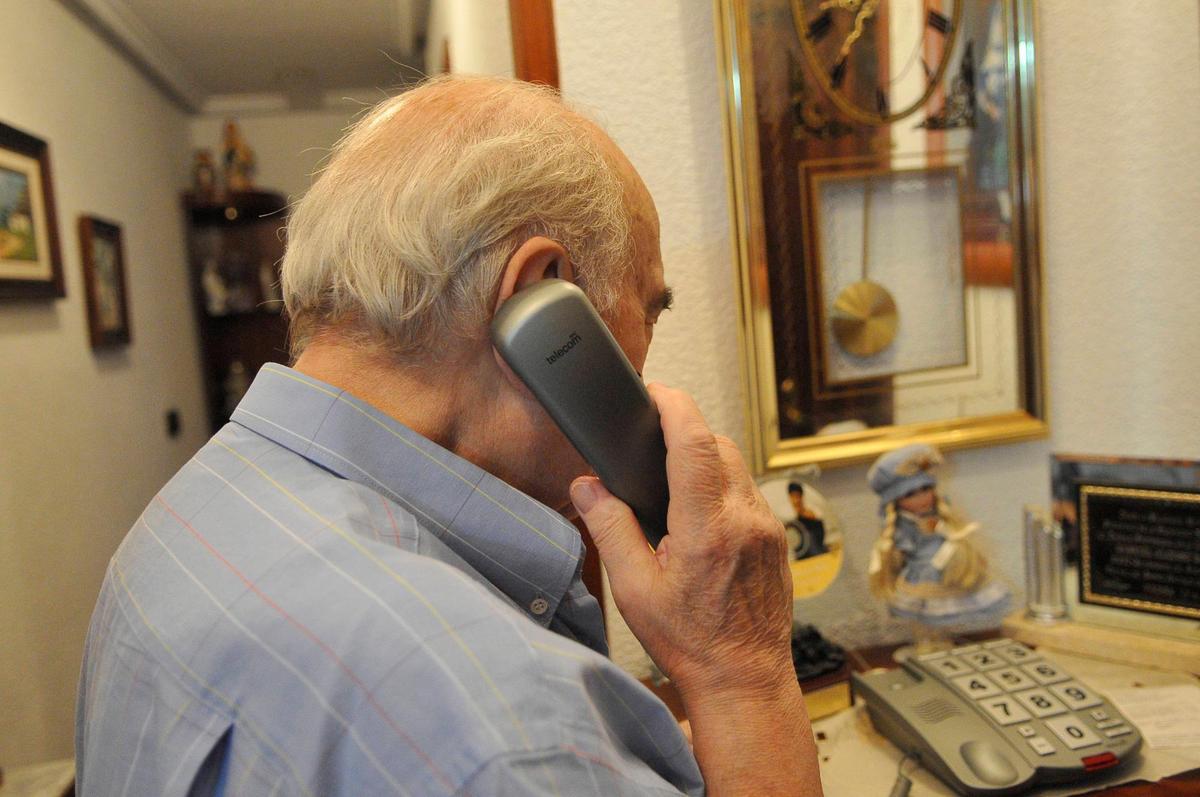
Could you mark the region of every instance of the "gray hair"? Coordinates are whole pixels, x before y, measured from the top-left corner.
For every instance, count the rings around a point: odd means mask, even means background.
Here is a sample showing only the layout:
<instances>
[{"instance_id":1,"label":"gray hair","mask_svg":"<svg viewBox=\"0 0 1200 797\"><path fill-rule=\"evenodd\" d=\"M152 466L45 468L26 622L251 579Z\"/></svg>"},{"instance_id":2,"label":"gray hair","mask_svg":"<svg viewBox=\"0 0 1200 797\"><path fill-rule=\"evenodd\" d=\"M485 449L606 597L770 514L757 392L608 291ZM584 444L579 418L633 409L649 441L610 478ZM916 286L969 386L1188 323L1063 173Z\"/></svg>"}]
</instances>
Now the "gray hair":
<instances>
[{"instance_id":1,"label":"gray hair","mask_svg":"<svg viewBox=\"0 0 1200 797\"><path fill-rule=\"evenodd\" d=\"M379 104L351 127L337 145L318 180L294 208L288 224L288 245L282 265L282 289L291 327L291 354L296 357L314 338L331 329L402 356L426 354L448 336L476 339L484 337L504 266L516 249L531 236L543 235L560 243L569 255L579 284L604 315L616 305L635 254L625 182L614 159L603 151L595 126L563 103L553 90L517 81L482 77L441 77Z\"/></svg>"}]
</instances>

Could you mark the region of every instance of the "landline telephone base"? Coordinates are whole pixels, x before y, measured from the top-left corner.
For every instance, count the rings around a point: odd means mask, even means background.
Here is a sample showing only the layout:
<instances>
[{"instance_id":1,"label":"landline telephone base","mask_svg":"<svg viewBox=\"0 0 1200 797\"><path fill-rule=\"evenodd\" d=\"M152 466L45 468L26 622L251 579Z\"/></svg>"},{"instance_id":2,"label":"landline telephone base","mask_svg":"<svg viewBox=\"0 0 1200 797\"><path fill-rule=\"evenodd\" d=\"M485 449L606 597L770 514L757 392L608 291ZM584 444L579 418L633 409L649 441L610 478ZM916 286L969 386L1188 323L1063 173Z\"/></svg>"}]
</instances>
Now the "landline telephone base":
<instances>
[{"instance_id":1,"label":"landline telephone base","mask_svg":"<svg viewBox=\"0 0 1200 797\"><path fill-rule=\"evenodd\" d=\"M1143 741L1139 732L1107 700L1036 652L1013 640L998 639L909 658L899 668L852 674L852 689L866 704L868 714L877 730L960 794L975 797L1023 794L1038 786L1087 780L1096 772L1123 765L1135 756Z\"/></svg>"}]
</instances>

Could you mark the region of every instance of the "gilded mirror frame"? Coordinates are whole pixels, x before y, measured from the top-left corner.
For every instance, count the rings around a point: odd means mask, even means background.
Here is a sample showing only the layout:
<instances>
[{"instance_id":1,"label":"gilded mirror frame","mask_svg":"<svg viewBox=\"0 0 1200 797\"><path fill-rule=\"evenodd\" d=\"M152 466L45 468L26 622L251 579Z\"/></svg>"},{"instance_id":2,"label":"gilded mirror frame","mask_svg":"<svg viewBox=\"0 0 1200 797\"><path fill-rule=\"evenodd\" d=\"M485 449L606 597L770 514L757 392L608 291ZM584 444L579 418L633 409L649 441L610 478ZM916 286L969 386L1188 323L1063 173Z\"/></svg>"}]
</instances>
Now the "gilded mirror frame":
<instances>
[{"instance_id":1,"label":"gilded mirror frame","mask_svg":"<svg viewBox=\"0 0 1200 797\"><path fill-rule=\"evenodd\" d=\"M730 174L731 218L739 295L739 332L753 463L758 474L813 463L829 466L867 461L898 445L921 440L948 450L1033 439L1048 435L1044 366L1043 303L1037 169L1038 144L1035 99L1033 0L999 0L1006 31L1004 62L1007 96L1008 191L1011 197L1012 288L1014 292L1015 409L970 416L943 418L914 423L879 425L820 436L789 436L781 430L779 388L777 383L775 327L772 320L771 255L768 250L752 52L751 0L715 0L720 63L725 99L725 127ZM812 314L811 296L801 311ZM813 271L807 255L804 270Z\"/></svg>"}]
</instances>

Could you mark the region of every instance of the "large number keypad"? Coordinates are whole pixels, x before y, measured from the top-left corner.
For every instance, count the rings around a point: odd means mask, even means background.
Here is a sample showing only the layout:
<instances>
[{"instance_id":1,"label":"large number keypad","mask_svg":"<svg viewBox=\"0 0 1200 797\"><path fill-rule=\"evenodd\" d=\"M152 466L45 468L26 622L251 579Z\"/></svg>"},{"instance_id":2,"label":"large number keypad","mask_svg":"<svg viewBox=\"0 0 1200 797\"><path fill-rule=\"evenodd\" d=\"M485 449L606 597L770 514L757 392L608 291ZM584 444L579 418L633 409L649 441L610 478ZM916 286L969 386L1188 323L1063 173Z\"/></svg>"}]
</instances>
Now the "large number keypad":
<instances>
[{"instance_id":1,"label":"large number keypad","mask_svg":"<svg viewBox=\"0 0 1200 797\"><path fill-rule=\"evenodd\" d=\"M1059 667L1020 643L1005 638L916 657L918 668L945 682L975 703L992 722L1004 729L1012 729L1038 758L1066 751L1101 752L1106 741L1134 733L1134 729L1112 709L1107 708L1102 698Z\"/></svg>"}]
</instances>

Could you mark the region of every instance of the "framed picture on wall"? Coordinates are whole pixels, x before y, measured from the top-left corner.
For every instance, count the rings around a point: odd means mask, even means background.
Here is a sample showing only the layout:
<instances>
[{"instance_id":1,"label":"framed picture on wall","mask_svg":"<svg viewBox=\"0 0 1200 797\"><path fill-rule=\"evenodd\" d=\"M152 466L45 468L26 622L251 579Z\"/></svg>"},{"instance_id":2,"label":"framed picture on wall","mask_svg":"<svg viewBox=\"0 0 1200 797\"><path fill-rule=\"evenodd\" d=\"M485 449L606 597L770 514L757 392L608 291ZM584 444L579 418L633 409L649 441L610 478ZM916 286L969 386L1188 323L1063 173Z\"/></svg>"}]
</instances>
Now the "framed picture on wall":
<instances>
[{"instance_id":1,"label":"framed picture on wall","mask_svg":"<svg viewBox=\"0 0 1200 797\"><path fill-rule=\"evenodd\" d=\"M65 293L57 231L47 142L0 122L0 299L41 298L63 297Z\"/></svg>"},{"instance_id":2,"label":"framed picture on wall","mask_svg":"<svg viewBox=\"0 0 1200 797\"><path fill-rule=\"evenodd\" d=\"M79 221L89 334L93 350L127 344L131 341L121 230L118 225L94 217L82 216Z\"/></svg>"}]
</instances>

